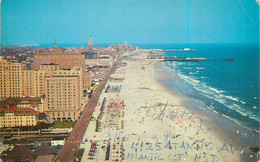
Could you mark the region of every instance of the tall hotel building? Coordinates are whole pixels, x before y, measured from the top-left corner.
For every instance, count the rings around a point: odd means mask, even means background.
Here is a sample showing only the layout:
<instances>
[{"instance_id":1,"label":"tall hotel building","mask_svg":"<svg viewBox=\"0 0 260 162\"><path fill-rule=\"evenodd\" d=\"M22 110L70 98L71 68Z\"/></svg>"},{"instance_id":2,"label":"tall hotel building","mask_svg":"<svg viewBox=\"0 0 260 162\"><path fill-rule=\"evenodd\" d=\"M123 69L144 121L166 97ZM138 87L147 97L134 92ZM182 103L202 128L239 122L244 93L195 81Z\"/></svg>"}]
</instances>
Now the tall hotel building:
<instances>
[{"instance_id":1,"label":"tall hotel building","mask_svg":"<svg viewBox=\"0 0 260 162\"><path fill-rule=\"evenodd\" d=\"M70 69L74 67L74 66L81 67L82 71L83 79L83 89L89 89L91 84L91 76L87 73L85 71L85 54L80 52L76 52L68 51L70 52L65 52L63 48L59 47L56 47L55 42L54 43L54 47L49 51L35 51L34 56L34 62L33 69L38 70L42 64L58 64L63 69Z\"/></svg>"},{"instance_id":2,"label":"tall hotel building","mask_svg":"<svg viewBox=\"0 0 260 162\"><path fill-rule=\"evenodd\" d=\"M9 62L5 59L1 59L0 62L0 98L17 97L23 96L22 95L22 81L21 83L22 77L22 72L25 68L25 64L19 63Z\"/></svg>"},{"instance_id":3,"label":"tall hotel building","mask_svg":"<svg viewBox=\"0 0 260 162\"><path fill-rule=\"evenodd\" d=\"M21 97L30 96L39 97L45 95L45 101L44 112L51 117L56 120L62 120L67 119L76 120L81 110L81 100L83 96L83 88L84 84L83 81L82 68L76 66L70 69L61 69L60 65L54 64L41 64L38 70L25 70L24 64L20 63L15 63L9 62L5 59L0 60L0 61L0 87L1 89L0 98L17 97Z\"/></svg>"},{"instance_id":4,"label":"tall hotel building","mask_svg":"<svg viewBox=\"0 0 260 162\"><path fill-rule=\"evenodd\" d=\"M80 77L77 75L66 76L60 75L56 75L58 76L46 77L45 83L46 93L45 99L45 103L47 110L47 115L56 120L77 120L77 118L80 112L81 95L80 82Z\"/></svg>"},{"instance_id":5,"label":"tall hotel building","mask_svg":"<svg viewBox=\"0 0 260 162\"><path fill-rule=\"evenodd\" d=\"M55 120L76 120L81 110L81 100L83 96L83 79L82 71L81 67L76 66L70 69L60 69L60 65L52 64L44 64L40 66L40 70L45 70L45 80L44 84L45 96L45 111L47 115Z\"/></svg>"}]
</instances>

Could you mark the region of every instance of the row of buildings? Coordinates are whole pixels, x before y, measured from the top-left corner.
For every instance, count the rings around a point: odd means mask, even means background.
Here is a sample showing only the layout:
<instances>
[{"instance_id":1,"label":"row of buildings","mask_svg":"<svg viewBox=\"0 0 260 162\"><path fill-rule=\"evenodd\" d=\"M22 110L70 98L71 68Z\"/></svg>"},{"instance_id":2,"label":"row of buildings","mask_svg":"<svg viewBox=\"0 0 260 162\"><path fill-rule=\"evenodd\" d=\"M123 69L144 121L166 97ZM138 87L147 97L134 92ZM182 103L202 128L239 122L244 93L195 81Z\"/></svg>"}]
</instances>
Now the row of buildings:
<instances>
[{"instance_id":1,"label":"row of buildings","mask_svg":"<svg viewBox=\"0 0 260 162\"><path fill-rule=\"evenodd\" d=\"M92 74L95 74L94 81L102 80L102 77L113 63L113 58L121 54L133 51L133 47L125 42L124 44L116 46L112 44L110 47L104 48L93 49L93 43L91 37L89 40L88 47L86 51L79 49L70 48L69 50L64 50L64 48L56 47L56 41L54 41L54 47L50 49L45 49L39 48L34 51L34 56L29 59L34 63L29 64L30 68L28 68L28 62L21 62L0 57L0 128L13 127L36 126L39 119L39 114L44 113L50 119L58 121L70 120L74 121L77 120L86 102L87 96L82 95L85 90L89 90L91 86ZM91 54L96 53L99 59L86 59L86 52ZM5 102L6 98L13 101L6 105L1 104L1 100ZM101 72L101 77L99 76L99 72Z\"/></svg>"},{"instance_id":2,"label":"row of buildings","mask_svg":"<svg viewBox=\"0 0 260 162\"><path fill-rule=\"evenodd\" d=\"M24 63L11 62L6 59L0 58L0 98L3 99L11 97L12 98L23 97L27 96L43 98L44 105L39 110L55 120L77 120L78 116L82 109L83 91L89 89L91 85L91 74L85 71L85 55L80 52L76 52L72 51L68 52L59 47L54 46L51 50L45 51L35 51L34 58L33 70L27 70ZM7 109L6 111L3 107L0 115L5 116Z\"/></svg>"}]
</instances>

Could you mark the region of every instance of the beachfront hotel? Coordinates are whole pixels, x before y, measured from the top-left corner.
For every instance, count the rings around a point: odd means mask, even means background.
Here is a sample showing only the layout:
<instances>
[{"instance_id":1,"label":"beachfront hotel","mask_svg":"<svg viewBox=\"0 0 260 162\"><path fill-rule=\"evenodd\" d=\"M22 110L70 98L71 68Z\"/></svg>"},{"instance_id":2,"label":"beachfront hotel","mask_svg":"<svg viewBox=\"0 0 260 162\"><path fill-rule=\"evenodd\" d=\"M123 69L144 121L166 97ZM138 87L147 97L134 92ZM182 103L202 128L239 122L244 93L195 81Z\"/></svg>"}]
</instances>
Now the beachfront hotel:
<instances>
[{"instance_id":1,"label":"beachfront hotel","mask_svg":"<svg viewBox=\"0 0 260 162\"><path fill-rule=\"evenodd\" d=\"M83 95L83 87L85 86L89 87L91 80L87 75L83 76L81 67L73 67L70 69L61 69L60 65L54 64L44 64L40 66L38 70L25 70L24 63L18 63L8 62L5 58L0 61L0 90L1 88L0 98L17 97L22 97L29 96L40 97L45 94L45 78L49 76L63 75L65 76L76 75L80 76L80 83L81 95ZM85 81L89 79L87 82L83 82L85 77Z\"/></svg>"},{"instance_id":2,"label":"beachfront hotel","mask_svg":"<svg viewBox=\"0 0 260 162\"><path fill-rule=\"evenodd\" d=\"M77 120L80 110L81 104L80 106L82 94L81 93L81 88L80 77L77 75L63 76L65 75L56 75L58 76L47 77L46 80L45 85L46 91L45 102L46 114L55 120L61 121L64 120Z\"/></svg>"},{"instance_id":3,"label":"beachfront hotel","mask_svg":"<svg viewBox=\"0 0 260 162\"><path fill-rule=\"evenodd\" d=\"M45 79L43 84L41 84L45 87L43 88L46 89L46 84L45 86L46 78L60 76L62 75L63 77L78 76L79 76L80 84L79 83L80 89L80 96L84 97L83 96L84 78L83 79L82 68L76 66L70 69L61 69L60 65L56 64L44 64L40 66L40 70L46 71L45 72Z\"/></svg>"},{"instance_id":4,"label":"beachfront hotel","mask_svg":"<svg viewBox=\"0 0 260 162\"><path fill-rule=\"evenodd\" d=\"M84 86L90 87L91 79L86 74L84 77L82 67L76 66L69 69L62 69L60 65L51 63L52 64L44 64L40 65L38 70L25 70L23 63L16 63L8 62L5 58L0 61L1 77L0 76L1 85L1 98L15 97L19 97L23 98L27 96L34 97L45 97L45 101L41 102L36 105L29 103L21 106L19 102L19 107L23 107L27 106L34 107L41 112L46 112L47 116L48 115L55 120L68 120L77 120L79 114L81 110L81 102L83 98L83 94ZM86 82L84 82L84 78Z\"/></svg>"}]
</instances>

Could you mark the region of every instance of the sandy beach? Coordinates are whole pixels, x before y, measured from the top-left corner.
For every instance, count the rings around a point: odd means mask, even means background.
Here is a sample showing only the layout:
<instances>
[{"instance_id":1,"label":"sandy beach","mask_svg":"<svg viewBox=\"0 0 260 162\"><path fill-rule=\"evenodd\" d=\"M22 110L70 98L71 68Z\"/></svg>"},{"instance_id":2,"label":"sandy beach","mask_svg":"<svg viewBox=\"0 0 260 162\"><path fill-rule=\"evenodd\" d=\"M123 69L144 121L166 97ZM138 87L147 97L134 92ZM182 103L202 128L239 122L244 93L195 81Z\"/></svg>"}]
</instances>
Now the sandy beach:
<instances>
[{"instance_id":1,"label":"sandy beach","mask_svg":"<svg viewBox=\"0 0 260 162\"><path fill-rule=\"evenodd\" d=\"M123 61L127 65L119 67L111 77L124 79L120 81L112 80L108 82L99 99L99 102L94 111L93 115L94 119L90 123L85 134L80 148L85 149L82 159L82 161L105 161L106 159L110 161L212 161L241 161L241 148L240 144L220 131L215 129L215 125L203 112L203 108L187 109L184 105L190 99L179 94L166 89L158 80L164 80L170 77L158 67L158 63L150 62L143 60L147 56L144 54L135 56Z\"/></svg>"}]
</instances>

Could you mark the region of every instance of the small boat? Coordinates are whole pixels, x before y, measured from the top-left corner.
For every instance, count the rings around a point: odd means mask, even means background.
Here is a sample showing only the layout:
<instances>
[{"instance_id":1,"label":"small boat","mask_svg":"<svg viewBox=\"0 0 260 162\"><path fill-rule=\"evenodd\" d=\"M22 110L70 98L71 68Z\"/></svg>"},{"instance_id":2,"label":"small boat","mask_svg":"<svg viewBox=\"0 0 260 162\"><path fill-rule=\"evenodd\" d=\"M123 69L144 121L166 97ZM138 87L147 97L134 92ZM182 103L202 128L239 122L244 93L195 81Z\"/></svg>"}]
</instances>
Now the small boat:
<instances>
[{"instance_id":1,"label":"small boat","mask_svg":"<svg viewBox=\"0 0 260 162\"><path fill-rule=\"evenodd\" d=\"M247 136L247 134L246 133L242 133L241 136Z\"/></svg>"},{"instance_id":2,"label":"small boat","mask_svg":"<svg viewBox=\"0 0 260 162\"><path fill-rule=\"evenodd\" d=\"M199 110L205 110L205 108L203 108L199 107Z\"/></svg>"}]
</instances>

